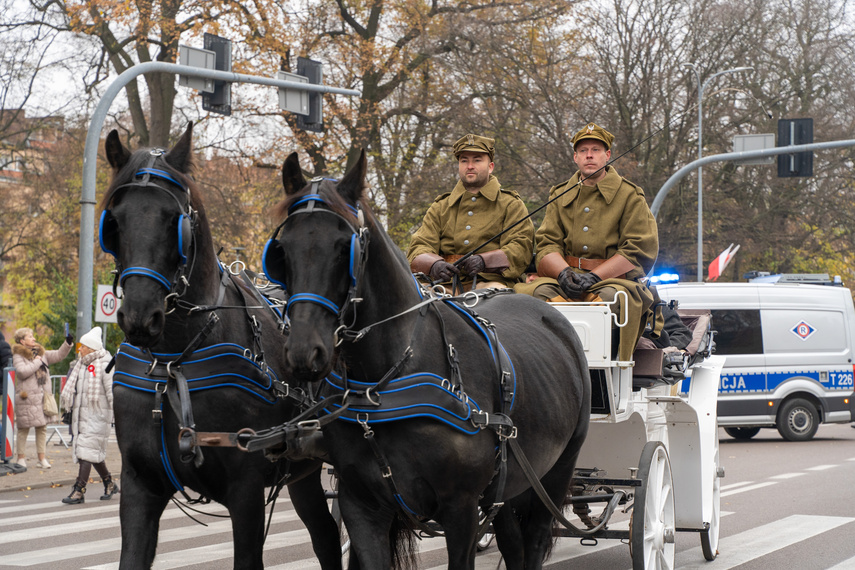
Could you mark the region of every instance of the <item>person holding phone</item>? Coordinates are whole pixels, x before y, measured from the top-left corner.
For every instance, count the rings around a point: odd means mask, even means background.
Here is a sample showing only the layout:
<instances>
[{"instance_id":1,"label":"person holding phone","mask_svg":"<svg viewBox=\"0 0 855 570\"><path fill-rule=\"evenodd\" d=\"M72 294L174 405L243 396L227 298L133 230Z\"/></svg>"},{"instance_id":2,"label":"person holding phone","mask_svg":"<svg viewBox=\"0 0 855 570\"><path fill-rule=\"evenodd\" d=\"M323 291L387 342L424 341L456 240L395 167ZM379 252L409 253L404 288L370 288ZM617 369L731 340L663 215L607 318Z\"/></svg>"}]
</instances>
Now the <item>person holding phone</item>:
<instances>
[{"instance_id":1,"label":"person holding phone","mask_svg":"<svg viewBox=\"0 0 855 570\"><path fill-rule=\"evenodd\" d=\"M13 364L15 371L15 410L17 429L16 449L17 457L16 463L24 467L27 466L25 449L30 428L35 428L38 461L37 466L46 469L52 468L45 455L47 426L49 422L56 421L56 417L47 417L44 412L44 398L46 392L53 398L49 366L63 360L69 353L73 345L73 338L70 334L66 336L65 342L56 350L47 351L35 340L32 328L20 328L14 333Z\"/></svg>"}]
</instances>

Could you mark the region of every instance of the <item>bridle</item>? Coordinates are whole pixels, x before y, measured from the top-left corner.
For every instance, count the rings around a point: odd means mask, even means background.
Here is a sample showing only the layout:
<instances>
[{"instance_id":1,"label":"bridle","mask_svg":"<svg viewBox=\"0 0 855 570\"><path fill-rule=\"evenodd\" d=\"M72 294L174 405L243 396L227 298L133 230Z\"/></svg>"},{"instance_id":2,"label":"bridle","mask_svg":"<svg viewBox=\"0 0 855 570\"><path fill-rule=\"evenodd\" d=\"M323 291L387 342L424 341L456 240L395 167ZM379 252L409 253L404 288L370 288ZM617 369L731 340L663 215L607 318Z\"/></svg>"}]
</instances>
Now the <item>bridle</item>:
<instances>
[{"instance_id":1,"label":"bridle","mask_svg":"<svg viewBox=\"0 0 855 570\"><path fill-rule=\"evenodd\" d=\"M281 268L284 261L284 248L278 240L279 233L293 216L304 214L324 213L334 216L343 221L351 231L349 266L349 280L348 293L341 308L333 301L319 294L308 292L297 293L289 296L285 315L289 315L294 304L301 303L311 303L319 305L335 315L339 323L335 333L336 345L340 344L342 336L353 328L356 322L356 305L363 300L357 294L367 260L370 233L364 221L364 214L360 205L355 206L347 205L356 219L357 225L332 209L330 205L318 193L320 183L325 180L332 180L318 177L310 180L311 186L309 193L296 200L289 208L288 217L277 227L265 246L262 260L264 272L267 278L287 290L285 283L285 276ZM349 323L345 322L349 314L353 316Z\"/></svg>"},{"instance_id":2,"label":"bridle","mask_svg":"<svg viewBox=\"0 0 855 570\"><path fill-rule=\"evenodd\" d=\"M117 187L113 190L114 194L122 189L131 187L156 189L162 191L175 201L179 211L178 230L178 245L179 261L177 270L171 280L156 270L143 266L122 267L117 254L117 245L111 242L118 230L118 223L108 208L102 212L99 227L99 240L102 250L114 256L116 265L113 288L115 294L117 286L121 286L128 277L139 276L152 279L166 289L167 293L164 303L167 307L186 293L189 287L189 282L196 260L196 244L193 236L197 223L197 212L192 207L189 187L176 179L167 171L154 168L155 161L167 152L157 148L148 152L151 156L145 167L140 168L133 176L133 180ZM165 181L179 188L186 199L184 205L174 191L164 186L160 181Z\"/></svg>"}]
</instances>

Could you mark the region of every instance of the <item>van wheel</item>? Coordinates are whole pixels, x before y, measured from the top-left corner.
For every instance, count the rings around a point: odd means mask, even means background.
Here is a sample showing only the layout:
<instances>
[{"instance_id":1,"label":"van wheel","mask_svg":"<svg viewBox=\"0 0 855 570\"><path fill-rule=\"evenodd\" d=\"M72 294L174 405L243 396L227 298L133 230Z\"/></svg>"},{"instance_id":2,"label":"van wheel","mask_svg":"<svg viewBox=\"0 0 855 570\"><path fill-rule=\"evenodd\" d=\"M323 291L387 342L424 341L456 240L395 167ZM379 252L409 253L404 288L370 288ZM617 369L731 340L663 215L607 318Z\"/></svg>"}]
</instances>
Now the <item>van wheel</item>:
<instances>
[{"instance_id":1,"label":"van wheel","mask_svg":"<svg viewBox=\"0 0 855 570\"><path fill-rule=\"evenodd\" d=\"M760 432L760 427L728 427L723 430L731 437L738 440L748 440L752 438Z\"/></svg>"},{"instance_id":2,"label":"van wheel","mask_svg":"<svg viewBox=\"0 0 855 570\"><path fill-rule=\"evenodd\" d=\"M807 441L813 438L818 429L820 419L817 411L813 404L804 399L796 398L785 403L779 411L777 419L777 428L782 437L789 441Z\"/></svg>"}]
</instances>

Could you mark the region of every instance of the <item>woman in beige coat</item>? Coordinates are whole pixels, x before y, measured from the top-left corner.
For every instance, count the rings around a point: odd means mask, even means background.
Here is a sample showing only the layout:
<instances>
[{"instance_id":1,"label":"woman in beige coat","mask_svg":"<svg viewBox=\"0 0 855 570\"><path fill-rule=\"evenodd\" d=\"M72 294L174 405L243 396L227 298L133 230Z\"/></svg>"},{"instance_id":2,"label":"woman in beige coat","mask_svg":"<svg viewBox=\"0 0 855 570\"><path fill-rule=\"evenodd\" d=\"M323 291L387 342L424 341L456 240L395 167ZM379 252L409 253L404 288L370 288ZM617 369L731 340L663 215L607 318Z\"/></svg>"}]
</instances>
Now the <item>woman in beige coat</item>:
<instances>
[{"instance_id":1,"label":"woman in beige coat","mask_svg":"<svg viewBox=\"0 0 855 570\"><path fill-rule=\"evenodd\" d=\"M44 393L53 394L50 379L49 365L59 362L67 356L72 347L73 337L69 336L59 349L47 351L35 341L32 328L21 328L16 331L14 337L15 344L12 348L15 373L15 410L17 429L16 451L18 464L26 467L25 451L26 443L30 428L35 428L38 462L36 466L47 469L51 467L45 456L46 444L46 426L51 421L55 421L56 417L46 417L44 413Z\"/></svg>"}]
</instances>

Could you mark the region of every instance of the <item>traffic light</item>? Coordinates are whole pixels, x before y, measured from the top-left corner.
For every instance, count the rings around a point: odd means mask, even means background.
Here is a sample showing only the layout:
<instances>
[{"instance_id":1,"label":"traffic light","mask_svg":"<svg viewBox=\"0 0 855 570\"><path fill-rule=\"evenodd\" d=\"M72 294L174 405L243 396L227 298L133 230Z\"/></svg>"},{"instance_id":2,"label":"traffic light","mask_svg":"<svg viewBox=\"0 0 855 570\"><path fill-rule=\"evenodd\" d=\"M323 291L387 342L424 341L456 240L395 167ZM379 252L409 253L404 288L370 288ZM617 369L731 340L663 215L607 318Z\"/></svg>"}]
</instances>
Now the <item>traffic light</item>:
<instances>
[{"instance_id":1,"label":"traffic light","mask_svg":"<svg viewBox=\"0 0 855 570\"><path fill-rule=\"evenodd\" d=\"M309 92L309 115L296 114L296 124L297 128L308 131L319 132L323 132L324 127L323 122L323 94L318 92ZM308 77L308 83L313 84L323 84L323 67L321 62L302 57L297 57L297 75Z\"/></svg>"},{"instance_id":2,"label":"traffic light","mask_svg":"<svg viewBox=\"0 0 855 570\"><path fill-rule=\"evenodd\" d=\"M808 144L813 143L813 119L807 118L805 119L779 119L778 124L778 147ZM778 177L810 177L813 173L813 151L802 152L778 155Z\"/></svg>"},{"instance_id":3,"label":"traffic light","mask_svg":"<svg viewBox=\"0 0 855 570\"><path fill-rule=\"evenodd\" d=\"M210 93L202 92L203 110L229 116L231 115L230 92L231 83L214 79L214 91ZM215 70L231 72L231 41L213 34L204 33L204 49L212 51L216 54Z\"/></svg>"}]
</instances>

